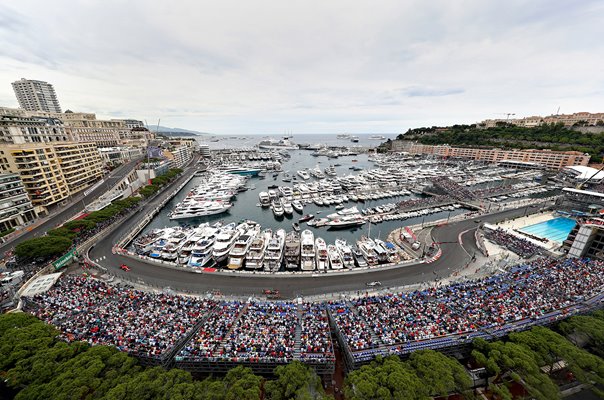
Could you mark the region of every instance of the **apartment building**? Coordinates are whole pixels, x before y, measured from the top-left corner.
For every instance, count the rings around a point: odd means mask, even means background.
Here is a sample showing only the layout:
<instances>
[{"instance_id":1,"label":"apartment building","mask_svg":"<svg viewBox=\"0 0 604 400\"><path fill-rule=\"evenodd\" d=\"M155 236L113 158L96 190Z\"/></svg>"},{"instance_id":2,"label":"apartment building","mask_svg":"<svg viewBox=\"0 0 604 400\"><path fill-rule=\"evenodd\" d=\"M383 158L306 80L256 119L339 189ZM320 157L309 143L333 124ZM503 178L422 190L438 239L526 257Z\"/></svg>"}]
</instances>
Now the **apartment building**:
<instances>
[{"instance_id":1,"label":"apartment building","mask_svg":"<svg viewBox=\"0 0 604 400\"><path fill-rule=\"evenodd\" d=\"M508 161L514 161L528 163L535 163L552 170L559 170L568 166L586 166L589 162L590 158L589 154L573 151L567 151L563 152L559 151L527 149L528 150L513 149L507 150L495 148L453 147L446 145L428 145L409 143L405 145L396 144L395 148L400 148L411 154L429 154L444 158L456 158L483 161L491 163L498 163Z\"/></svg>"},{"instance_id":2,"label":"apartment building","mask_svg":"<svg viewBox=\"0 0 604 400\"><path fill-rule=\"evenodd\" d=\"M70 134L60 119L48 117L30 116L0 115L0 144L13 144L36 143L51 142L68 141L72 139Z\"/></svg>"},{"instance_id":3,"label":"apartment building","mask_svg":"<svg viewBox=\"0 0 604 400\"><path fill-rule=\"evenodd\" d=\"M20 80L12 83L13 89L19 103L20 107L28 111L37 111L57 113L61 113L61 108L53 86L47 82L36 80L30 80L23 78Z\"/></svg>"},{"instance_id":4,"label":"apartment building","mask_svg":"<svg viewBox=\"0 0 604 400\"><path fill-rule=\"evenodd\" d=\"M56 204L79 192L97 181L103 176L102 160L94 143L58 142L56 143L45 143L17 144L5 145L0 148L0 172L15 173L19 175L28 194L38 214L43 214L48 211L48 207Z\"/></svg>"},{"instance_id":5,"label":"apartment building","mask_svg":"<svg viewBox=\"0 0 604 400\"><path fill-rule=\"evenodd\" d=\"M572 114L564 114L545 116L533 116L515 119L488 119L480 122L479 125L486 128L491 128L501 124L509 124L526 127L535 127L544 124L560 123L570 128L576 124L580 124L590 126L604 125L604 113L577 112Z\"/></svg>"},{"instance_id":6,"label":"apartment building","mask_svg":"<svg viewBox=\"0 0 604 400\"><path fill-rule=\"evenodd\" d=\"M22 182L18 174L12 173L8 174L0 174L0 232L4 232L11 229L26 225L34 220L37 216L33 206L29 198Z\"/></svg>"}]
</instances>

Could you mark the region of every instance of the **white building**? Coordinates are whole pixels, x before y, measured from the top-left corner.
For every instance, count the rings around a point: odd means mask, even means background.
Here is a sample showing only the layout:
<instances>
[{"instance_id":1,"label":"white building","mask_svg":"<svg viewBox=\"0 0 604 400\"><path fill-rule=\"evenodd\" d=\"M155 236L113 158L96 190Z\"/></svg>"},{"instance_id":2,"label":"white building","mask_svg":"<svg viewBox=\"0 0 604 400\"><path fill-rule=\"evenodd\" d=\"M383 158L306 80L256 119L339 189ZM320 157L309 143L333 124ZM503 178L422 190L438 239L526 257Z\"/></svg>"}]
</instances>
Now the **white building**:
<instances>
[{"instance_id":1,"label":"white building","mask_svg":"<svg viewBox=\"0 0 604 400\"><path fill-rule=\"evenodd\" d=\"M4 232L8 230L22 226L29 223L35 219L37 215L18 174L14 173L0 175L0 232Z\"/></svg>"},{"instance_id":2,"label":"white building","mask_svg":"<svg viewBox=\"0 0 604 400\"><path fill-rule=\"evenodd\" d=\"M19 103L20 107L28 111L40 111L57 113L61 113L61 108L54 89L52 85L44 81L30 80L23 78L20 80L12 83L15 94Z\"/></svg>"}]
</instances>

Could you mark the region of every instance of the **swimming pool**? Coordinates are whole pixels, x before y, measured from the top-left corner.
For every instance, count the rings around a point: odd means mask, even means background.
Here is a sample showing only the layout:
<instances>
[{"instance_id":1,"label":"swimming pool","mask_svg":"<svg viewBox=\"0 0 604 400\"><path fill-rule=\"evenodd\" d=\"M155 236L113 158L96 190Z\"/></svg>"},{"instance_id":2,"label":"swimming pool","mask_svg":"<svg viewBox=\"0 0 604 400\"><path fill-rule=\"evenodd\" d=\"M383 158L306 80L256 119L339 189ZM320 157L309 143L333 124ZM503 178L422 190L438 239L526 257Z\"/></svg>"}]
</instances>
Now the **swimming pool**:
<instances>
[{"instance_id":1,"label":"swimming pool","mask_svg":"<svg viewBox=\"0 0 604 400\"><path fill-rule=\"evenodd\" d=\"M562 243L568 236L576 224L575 220L568 218L561 217L524 227L520 231L557 242Z\"/></svg>"}]
</instances>

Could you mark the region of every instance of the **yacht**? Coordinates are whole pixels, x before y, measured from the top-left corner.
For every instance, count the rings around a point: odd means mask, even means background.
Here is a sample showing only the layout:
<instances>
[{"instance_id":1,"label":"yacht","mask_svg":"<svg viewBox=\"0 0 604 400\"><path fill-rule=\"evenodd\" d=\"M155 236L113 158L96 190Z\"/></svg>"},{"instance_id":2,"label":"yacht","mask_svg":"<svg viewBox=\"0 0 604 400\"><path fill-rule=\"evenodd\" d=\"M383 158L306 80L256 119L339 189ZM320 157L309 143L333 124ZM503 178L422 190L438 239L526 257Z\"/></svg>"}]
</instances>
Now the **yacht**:
<instances>
[{"instance_id":1,"label":"yacht","mask_svg":"<svg viewBox=\"0 0 604 400\"><path fill-rule=\"evenodd\" d=\"M203 230L200 238L193 247L190 258L187 265L191 267L203 267L213 260L212 256L214 243L215 243L216 235L220 230L220 228L214 227L208 227ZM235 223L232 223L222 228L227 230L235 228Z\"/></svg>"},{"instance_id":2,"label":"yacht","mask_svg":"<svg viewBox=\"0 0 604 400\"><path fill-rule=\"evenodd\" d=\"M338 270L343 269L343 265L341 257L335 245L330 245L327 246L327 248L328 256L331 269L336 270Z\"/></svg>"},{"instance_id":3,"label":"yacht","mask_svg":"<svg viewBox=\"0 0 604 400\"><path fill-rule=\"evenodd\" d=\"M344 267L351 269L353 268L355 264L353 255L352 251L350 247L345 240L341 239L336 239L335 244L336 247L341 256Z\"/></svg>"},{"instance_id":4,"label":"yacht","mask_svg":"<svg viewBox=\"0 0 604 400\"><path fill-rule=\"evenodd\" d=\"M284 252L285 264L286 269L290 270L299 268L300 264L300 249L301 245L300 240L300 236L296 231L292 231L287 234L285 242L285 248Z\"/></svg>"},{"instance_id":5,"label":"yacht","mask_svg":"<svg viewBox=\"0 0 604 400\"><path fill-rule=\"evenodd\" d=\"M256 227L250 229L239 237L235 242L232 248L229 253L229 259L227 267L234 270L242 268L245 257L250 247L253 240L258 233L259 229L258 224Z\"/></svg>"},{"instance_id":6,"label":"yacht","mask_svg":"<svg viewBox=\"0 0 604 400\"><path fill-rule=\"evenodd\" d=\"M263 265L264 269L268 271L278 271L281 265L283 258L283 250L285 242L285 238L286 234L284 229L279 229L273 235L269 241L266 249L265 254Z\"/></svg>"},{"instance_id":7,"label":"yacht","mask_svg":"<svg viewBox=\"0 0 604 400\"><path fill-rule=\"evenodd\" d=\"M236 227L226 228L230 226L229 225L222 230L217 234L213 249L213 257L217 264L225 260L228 254L232 248L235 242L247 227L247 224L244 223ZM245 228L243 225L245 224Z\"/></svg>"},{"instance_id":8,"label":"yacht","mask_svg":"<svg viewBox=\"0 0 604 400\"><path fill-rule=\"evenodd\" d=\"M316 256L314 235L311 230L305 229L301 234L301 269L305 271L311 271L315 269L315 260Z\"/></svg>"},{"instance_id":9,"label":"yacht","mask_svg":"<svg viewBox=\"0 0 604 400\"><path fill-rule=\"evenodd\" d=\"M351 136L350 140L352 141L350 142L357 143L359 142L359 136Z\"/></svg>"},{"instance_id":10,"label":"yacht","mask_svg":"<svg viewBox=\"0 0 604 400\"><path fill-rule=\"evenodd\" d=\"M325 169L325 175L330 176L332 177L337 175L337 173L335 167L332 165L331 165Z\"/></svg>"},{"instance_id":11,"label":"yacht","mask_svg":"<svg viewBox=\"0 0 604 400\"><path fill-rule=\"evenodd\" d=\"M358 208L354 206L349 208L344 208L339 211L336 213L331 214L327 215L327 218L335 219L340 218L343 216L354 215L358 215L360 210L356 209Z\"/></svg>"},{"instance_id":12,"label":"yacht","mask_svg":"<svg viewBox=\"0 0 604 400\"><path fill-rule=\"evenodd\" d=\"M258 269L262 268L262 266L267 246L272 236L272 230L267 229L259 235L254 238L251 244L248 252L245 259L245 267L249 269Z\"/></svg>"},{"instance_id":13,"label":"yacht","mask_svg":"<svg viewBox=\"0 0 604 400\"><path fill-rule=\"evenodd\" d=\"M232 204L228 202L214 201L204 201L200 202L187 202L186 204L180 203L169 215L170 220L190 218L219 214L226 212L232 207Z\"/></svg>"},{"instance_id":14,"label":"yacht","mask_svg":"<svg viewBox=\"0 0 604 400\"><path fill-rule=\"evenodd\" d=\"M287 201L283 201L282 204L283 210L286 215L292 215L293 213L293 208L291 203Z\"/></svg>"},{"instance_id":15,"label":"yacht","mask_svg":"<svg viewBox=\"0 0 604 400\"><path fill-rule=\"evenodd\" d=\"M374 250L374 243L370 238L362 237L357 243L359 249L366 261L369 266L376 265L378 264L378 260L377 255Z\"/></svg>"},{"instance_id":16,"label":"yacht","mask_svg":"<svg viewBox=\"0 0 604 400\"><path fill-rule=\"evenodd\" d=\"M352 246L351 249L357 265L362 268L362 267L366 267L368 265L366 260L362 253L357 246Z\"/></svg>"},{"instance_id":17,"label":"yacht","mask_svg":"<svg viewBox=\"0 0 604 400\"><path fill-rule=\"evenodd\" d=\"M316 266L319 271L325 271L328 266L328 257L327 246L323 238L318 237L315 239L316 257Z\"/></svg>"},{"instance_id":18,"label":"yacht","mask_svg":"<svg viewBox=\"0 0 604 400\"><path fill-rule=\"evenodd\" d=\"M344 216L340 218L336 219L330 221L325 224L329 230L344 229L363 225L366 221L359 215L350 215L348 216Z\"/></svg>"},{"instance_id":19,"label":"yacht","mask_svg":"<svg viewBox=\"0 0 604 400\"><path fill-rule=\"evenodd\" d=\"M368 138L374 140L385 140L386 138L385 136L381 135L372 135Z\"/></svg>"},{"instance_id":20,"label":"yacht","mask_svg":"<svg viewBox=\"0 0 604 400\"><path fill-rule=\"evenodd\" d=\"M259 193L259 200L262 207L266 207L270 206L270 198L268 193L264 191L263 191Z\"/></svg>"},{"instance_id":21,"label":"yacht","mask_svg":"<svg viewBox=\"0 0 604 400\"><path fill-rule=\"evenodd\" d=\"M295 200L291 202L291 204L294 210L298 212L298 213L302 213L303 211L303 206L302 202L298 200Z\"/></svg>"},{"instance_id":22,"label":"yacht","mask_svg":"<svg viewBox=\"0 0 604 400\"><path fill-rule=\"evenodd\" d=\"M297 175L301 177L302 179L306 180L310 179L310 177L309 173L305 170L299 170L298 172L297 170Z\"/></svg>"},{"instance_id":23,"label":"yacht","mask_svg":"<svg viewBox=\"0 0 604 400\"><path fill-rule=\"evenodd\" d=\"M145 254L149 253L152 249L155 242L160 238L163 233L163 231L159 229L156 229L136 239L133 243L135 250L137 254Z\"/></svg>"},{"instance_id":24,"label":"yacht","mask_svg":"<svg viewBox=\"0 0 604 400\"><path fill-rule=\"evenodd\" d=\"M284 215L284 209L280 201L277 201L272 203L271 207L275 217L280 217Z\"/></svg>"},{"instance_id":25,"label":"yacht","mask_svg":"<svg viewBox=\"0 0 604 400\"><path fill-rule=\"evenodd\" d=\"M290 141L289 138L284 138L279 140L270 139L261 141L258 145L259 149L278 150L296 150L300 147L298 145Z\"/></svg>"}]
</instances>

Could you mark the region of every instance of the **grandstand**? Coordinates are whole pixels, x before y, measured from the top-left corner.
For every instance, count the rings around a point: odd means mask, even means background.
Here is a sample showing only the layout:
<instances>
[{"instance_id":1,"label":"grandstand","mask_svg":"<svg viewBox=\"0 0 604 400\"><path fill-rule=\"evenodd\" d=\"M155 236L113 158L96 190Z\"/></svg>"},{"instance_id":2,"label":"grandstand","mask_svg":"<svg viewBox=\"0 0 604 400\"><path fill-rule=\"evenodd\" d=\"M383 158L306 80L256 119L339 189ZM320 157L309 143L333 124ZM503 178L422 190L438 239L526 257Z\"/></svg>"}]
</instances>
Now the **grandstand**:
<instances>
[{"instance_id":1,"label":"grandstand","mask_svg":"<svg viewBox=\"0 0 604 400\"><path fill-rule=\"evenodd\" d=\"M250 366L256 373L271 374L276 366L297 360L313 367L321 375L333 374L335 362L332 330L340 344L347 367L352 369L370 361L377 355L397 354L403 356L420 349L456 350L467 347L475 337L491 339L536 325L543 325L601 306L604 298L604 262L592 259L541 259L520 264L503 273L480 279L428 288L408 293L393 293L320 303L311 303L298 299L294 301L258 301L252 298L246 301L201 299L112 287L99 280L71 275L64 276L47 292L28 299L25 309L59 328L65 341L82 340L92 344L111 344L138 357L147 365L177 366L195 372L224 372L236 365Z\"/></svg>"}]
</instances>

